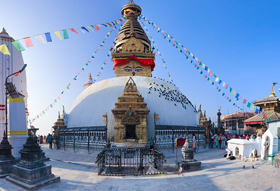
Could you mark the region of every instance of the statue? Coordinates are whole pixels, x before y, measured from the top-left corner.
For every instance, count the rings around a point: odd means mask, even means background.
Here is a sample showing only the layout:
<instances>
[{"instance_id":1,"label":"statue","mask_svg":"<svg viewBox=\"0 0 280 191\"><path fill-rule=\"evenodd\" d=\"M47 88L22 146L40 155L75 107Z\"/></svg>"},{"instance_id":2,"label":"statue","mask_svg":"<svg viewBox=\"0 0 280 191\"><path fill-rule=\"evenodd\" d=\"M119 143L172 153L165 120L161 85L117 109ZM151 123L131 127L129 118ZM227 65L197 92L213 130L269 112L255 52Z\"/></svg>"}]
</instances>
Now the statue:
<instances>
[{"instance_id":1,"label":"statue","mask_svg":"<svg viewBox=\"0 0 280 191\"><path fill-rule=\"evenodd\" d=\"M268 154L269 153L270 141L268 136L266 136L264 146L265 147L264 150L264 158L262 159L266 160L266 157Z\"/></svg>"}]
</instances>

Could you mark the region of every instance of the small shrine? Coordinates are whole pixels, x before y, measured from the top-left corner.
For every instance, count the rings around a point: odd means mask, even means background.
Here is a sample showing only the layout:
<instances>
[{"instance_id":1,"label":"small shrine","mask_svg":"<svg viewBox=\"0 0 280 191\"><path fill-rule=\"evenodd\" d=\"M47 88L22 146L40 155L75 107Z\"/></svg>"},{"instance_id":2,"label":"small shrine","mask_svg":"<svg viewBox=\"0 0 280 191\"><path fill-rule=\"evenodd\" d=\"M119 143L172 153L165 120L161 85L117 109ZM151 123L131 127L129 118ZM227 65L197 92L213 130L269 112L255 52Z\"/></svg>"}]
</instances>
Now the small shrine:
<instances>
[{"instance_id":1,"label":"small shrine","mask_svg":"<svg viewBox=\"0 0 280 191\"><path fill-rule=\"evenodd\" d=\"M147 124L146 122L147 114L151 111L147 109L147 103L144 102L144 97L141 96L133 79L130 77L128 81L125 86L122 96L118 97L118 101L115 105L115 107L112 111L115 117L115 124L114 128L115 132L115 143L123 143L128 140L133 141L140 143L147 143Z\"/></svg>"}]
</instances>

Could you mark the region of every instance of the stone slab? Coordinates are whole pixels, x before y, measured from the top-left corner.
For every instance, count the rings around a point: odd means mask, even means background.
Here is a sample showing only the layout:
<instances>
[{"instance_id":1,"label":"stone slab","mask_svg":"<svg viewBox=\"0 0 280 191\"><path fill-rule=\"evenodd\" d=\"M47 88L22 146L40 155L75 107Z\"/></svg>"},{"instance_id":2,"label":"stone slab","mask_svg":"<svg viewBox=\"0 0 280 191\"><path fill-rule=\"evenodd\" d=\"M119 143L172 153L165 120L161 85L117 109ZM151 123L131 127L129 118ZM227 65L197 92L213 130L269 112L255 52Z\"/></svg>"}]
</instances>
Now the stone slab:
<instances>
[{"instance_id":1,"label":"stone slab","mask_svg":"<svg viewBox=\"0 0 280 191\"><path fill-rule=\"evenodd\" d=\"M58 182L60 181L60 177L57 177L55 176L49 179L45 180L42 181L35 184L29 185L31 184L27 184L15 179L8 176L7 175L6 180L19 186L25 189L30 190L35 190L41 187L49 184Z\"/></svg>"}]
</instances>

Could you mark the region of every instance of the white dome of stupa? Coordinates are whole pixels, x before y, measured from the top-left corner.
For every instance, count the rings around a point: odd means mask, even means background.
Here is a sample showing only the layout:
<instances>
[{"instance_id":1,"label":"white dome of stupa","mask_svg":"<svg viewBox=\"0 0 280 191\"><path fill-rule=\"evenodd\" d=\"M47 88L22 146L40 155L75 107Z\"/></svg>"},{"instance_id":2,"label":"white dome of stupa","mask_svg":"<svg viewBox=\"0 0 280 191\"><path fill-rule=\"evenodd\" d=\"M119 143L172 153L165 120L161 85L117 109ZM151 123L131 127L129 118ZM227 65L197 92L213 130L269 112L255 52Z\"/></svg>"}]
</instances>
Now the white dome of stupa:
<instances>
[{"instance_id":1,"label":"white dome of stupa","mask_svg":"<svg viewBox=\"0 0 280 191\"><path fill-rule=\"evenodd\" d=\"M139 76L134 76L133 79L141 96L144 97L144 102L147 103L147 107L150 111L147 117L147 129L148 137L154 136L155 131L154 113L159 114L160 119L155 123L158 125L190 126L196 126L199 124L198 119L198 114L189 100L180 92L179 88L165 81L159 79ZM65 120L65 124L67 128L82 127L105 126L105 123L102 122L104 113L107 113L107 119L108 123L107 125L109 136L113 136L115 120L112 111L115 107L115 105L118 101L118 97L121 96L126 84L129 79L129 75L125 77L118 77L104 80L93 84L86 88L77 98L68 113L64 114ZM165 90L165 96L161 92ZM183 99L183 103L179 102ZM168 99L166 95L169 95Z\"/></svg>"}]
</instances>

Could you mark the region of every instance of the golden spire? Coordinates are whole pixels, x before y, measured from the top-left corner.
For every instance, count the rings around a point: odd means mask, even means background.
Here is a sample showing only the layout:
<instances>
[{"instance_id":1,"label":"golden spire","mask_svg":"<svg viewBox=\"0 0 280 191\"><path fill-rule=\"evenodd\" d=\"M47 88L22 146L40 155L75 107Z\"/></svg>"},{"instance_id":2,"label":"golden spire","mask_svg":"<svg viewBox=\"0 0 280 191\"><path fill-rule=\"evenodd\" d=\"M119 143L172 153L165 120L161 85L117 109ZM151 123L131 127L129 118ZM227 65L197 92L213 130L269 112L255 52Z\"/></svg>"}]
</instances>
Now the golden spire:
<instances>
[{"instance_id":1,"label":"golden spire","mask_svg":"<svg viewBox=\"0 0 280 191\"><path fill-rule=\"evenodd\" d=\"M89 76L88 80L92 80L91 72L90 74L89 72Z\"/></svg>"},{"instance_id":2,"label":"golden spire","mask_svg":"<svg viewBox=\"0 0 280 191\"><path fill-rule=\"evenodd\" d=\"M204 112L204 118L206 118L206 109Z\"/></svg>"},{"instance_id":3,"label":"golden spire","mask_svg":"<svg viewBox=\"0 0 280 191\"><path fill-rule=\"evenodd\" d=\"M58 119L60 119L60 112L58 110Z\"/></svg>"},{"instance_id":4,"label":"golden spire","mask_svg":"<svg viewBox=\"0 0 280 191\"><path fill-rule=\"evenodd\" d=\"M270 98L272 96L276 96L275 93L274 88L276 84L279 84L277 83L273 83L272 90L271 91Z\"/></svg>"},{"instance_id":5,"label":"golden spire","mask_svg":"<svg viewBox=\"0 0 280 191\"><path fill-rule=\"evenodd\" d=\"M218 110L220 113L221 109L221 105Z\"/></svg>"},{"instance_id":6,"label":"golden spire","mask_svg":"<svg viewBox=\"0 0 280 191\"><path fill-rule=\"evenodd\" d=\"M8 34L6 31L6 30L3 26L2 32L0 34Z\"/></svg>"}]
</instances>

